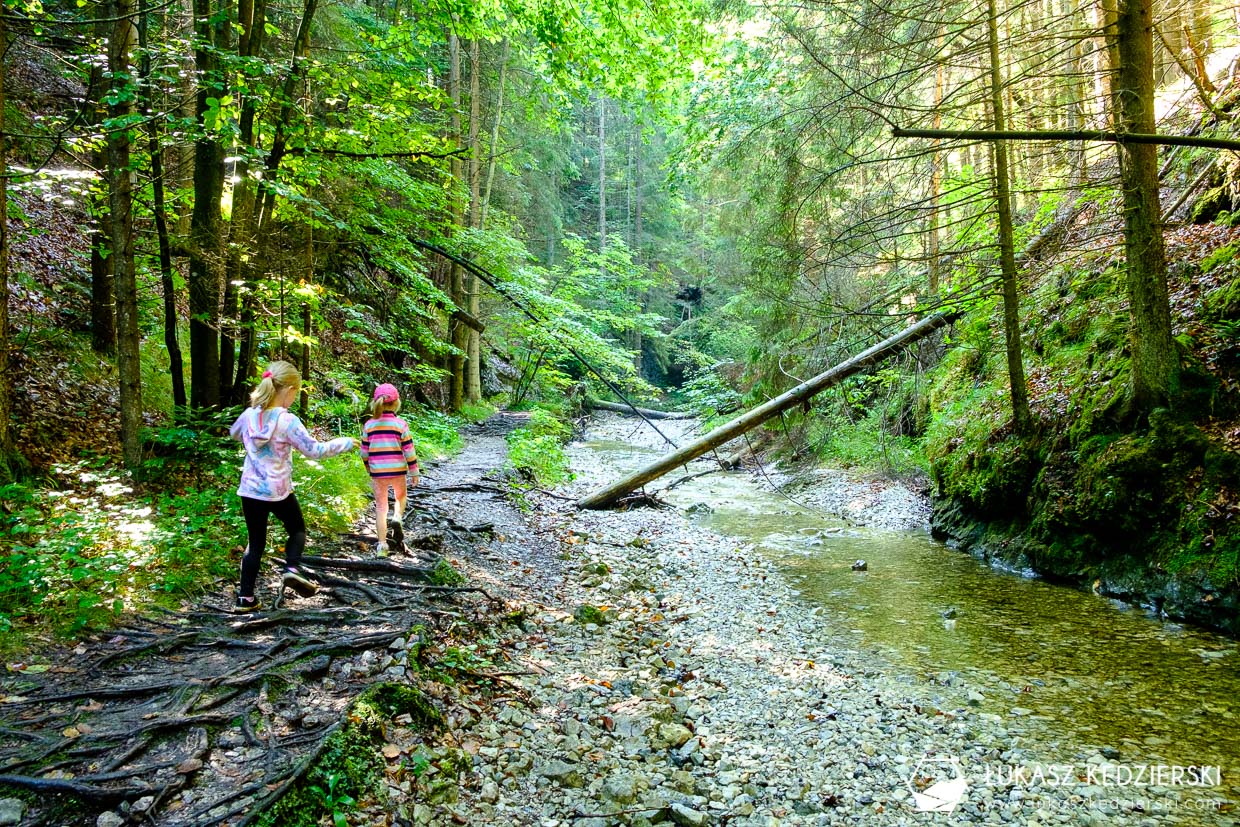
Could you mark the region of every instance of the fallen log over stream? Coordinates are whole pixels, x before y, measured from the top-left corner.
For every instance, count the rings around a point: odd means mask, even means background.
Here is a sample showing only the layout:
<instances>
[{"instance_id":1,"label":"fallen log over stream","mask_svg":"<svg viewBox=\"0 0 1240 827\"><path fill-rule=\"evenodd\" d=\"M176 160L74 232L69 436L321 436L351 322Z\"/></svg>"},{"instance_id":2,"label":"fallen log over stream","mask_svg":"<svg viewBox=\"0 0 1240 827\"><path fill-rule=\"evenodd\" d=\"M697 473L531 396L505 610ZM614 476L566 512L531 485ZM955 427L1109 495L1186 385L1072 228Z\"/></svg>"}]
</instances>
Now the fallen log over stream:
<instances>
[{"instance_id":1,"label":"fallen log over stream","mask_svg":"<svg viewBox=\"0 0 1240 827\"><path fill-rule=\"evenodd\" d=\"M605 401L590 399L587 404L589 408L614 412L628 415L635 412L646 419L690 419L695 416L692 412L661 411Z\"/></svg>"},{"instance_id":2,"label":"fallen log over stream","mask_svg":"<svg viewBox=\"0 0 1240 827\"><path fill-rule=\"evenodd\" d=\"M939 314L929 317L915 324L775 398L719 427L697 440L632 473L618 481L579 500L576 507L583 509L599 509L608 507L625 495L750 430L783 411L802 403L826 389L892 355L954 321L957 314Z\"/></svg>"}]
</instances>

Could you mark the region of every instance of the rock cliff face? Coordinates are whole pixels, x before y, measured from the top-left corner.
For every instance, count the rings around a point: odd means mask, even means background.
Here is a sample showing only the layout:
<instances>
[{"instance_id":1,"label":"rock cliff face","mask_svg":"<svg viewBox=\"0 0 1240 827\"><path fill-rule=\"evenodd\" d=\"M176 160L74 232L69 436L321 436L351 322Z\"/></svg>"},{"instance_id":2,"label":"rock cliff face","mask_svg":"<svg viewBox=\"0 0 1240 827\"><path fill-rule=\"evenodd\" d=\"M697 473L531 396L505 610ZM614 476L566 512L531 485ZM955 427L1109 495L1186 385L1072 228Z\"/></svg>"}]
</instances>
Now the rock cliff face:
<instances>
[{"instance_id":1,"label":"rock cliff face","mask_svg":"<svg viewBox=\"0 0 1240 827\"><path fill-rule=\"evenodd\" d=\"M1085 565L1056 554L1050 546L1031 538L1016 526L981 520L959 501L941 498L934 500L931 530L934 537L991 565L1019 571L1032 572L1047 579L1085 589L1134 604L1165 617L1186 621L1240 638L1240 587L1219 587L1203 575L1176 575L1160 569L1141 558L1129 555L1108 557Z\"/></svg>"}]
</instances>

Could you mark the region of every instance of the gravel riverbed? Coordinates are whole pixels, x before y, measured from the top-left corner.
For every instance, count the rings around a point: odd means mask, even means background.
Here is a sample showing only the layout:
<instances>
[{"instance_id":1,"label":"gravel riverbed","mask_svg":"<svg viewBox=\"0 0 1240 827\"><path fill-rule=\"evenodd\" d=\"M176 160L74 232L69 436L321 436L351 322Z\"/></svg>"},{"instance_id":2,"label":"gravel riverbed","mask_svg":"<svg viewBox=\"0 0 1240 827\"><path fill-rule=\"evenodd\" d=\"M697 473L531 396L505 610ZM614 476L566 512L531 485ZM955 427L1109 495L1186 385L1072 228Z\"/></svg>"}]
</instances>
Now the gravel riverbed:
<instances>
[{"instance_id":1,"label":"gravel riverbed","mask_svg":"<svg viewBox=\"0 0 1240 827\"><path fill-rule=\"evenodd\" d=\"M1233 816L1208 802L1237 797L1234 786L1195 791L1172 783L1119 785L1123 767L1135 772L1140 756L1121 755L1107 744L1065 744L1054 754L1040 754L1028 735L1050 724L1021 707L1019 687L1013 687L1008 715L982 713L983 695L951 672L917 680L861 648L826 608L809 604L757 551L694 525L675 510L575 512L568 501L532 494L530 512L498 522L503 541L470 565L474 577L531 607L531 621L511 652L530 674L515 677L529 697L499 703L490 715L454 714L454 736L474 757L474 771L451 806L416 808L416 822L594 827L616 824L745 825L858 824L1053 824L1092 825L1233 824ZM558 493L575 496L619 475L584 447L569 449L578 480ZM839 502L887 497L833 475ZM915 793L958 802L951 813L924 813ZM599 428L613 438L633 425L606 419ZM504 505L460 519L494 518ZM916 511L902 515L913 525L923 519Z\"/></svg>"}]
</instances>

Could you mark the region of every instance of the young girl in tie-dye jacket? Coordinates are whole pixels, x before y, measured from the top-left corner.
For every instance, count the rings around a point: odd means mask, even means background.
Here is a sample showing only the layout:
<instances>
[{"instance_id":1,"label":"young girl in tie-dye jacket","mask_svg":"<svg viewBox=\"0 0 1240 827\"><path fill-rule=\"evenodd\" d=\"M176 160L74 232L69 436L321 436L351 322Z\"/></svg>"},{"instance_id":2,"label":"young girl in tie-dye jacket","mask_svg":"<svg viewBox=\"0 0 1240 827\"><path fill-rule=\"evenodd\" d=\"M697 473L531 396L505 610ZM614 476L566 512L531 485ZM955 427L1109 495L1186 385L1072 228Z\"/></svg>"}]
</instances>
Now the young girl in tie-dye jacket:
<instances>
[{"instance_id":1,"label":"young girl in tie-dye jacket","mask_svg":"<svg viewBox=\"0 0 1240 827\"><path fill-rule=\"evenodd\" d=\"M281 584L304 596L314 595L318 588L299 567L306 540L306 525L292 485L292 452L294 448L309 458L320 459L352 450L356 444L354 438L342 437L321 444L311 436L299 418L288 410L300 391L301 377L296 368L288 362L278 361L270 365L250 397L251 406L243 412L230 429L231 435L245 446L245 458L238 493L240 497L249 541L241 563L240 585L234 611L244 613L256 611L261 605L255 594L256 581L266 543L269 517L274 515L288 532Z\"/></svg>"},{"instance_id":2,"label":"young girl in tie-dye jacket","mask_svg":"<svg viewBox=\"0 0 1240 827\"><path fill-rule=\"evenodd\" d=\"M371 417L364 425L361 443L361 455L369 473L376 502L377 555L386 556L388 552L388 491L393 490L396 503L396 519L392 525L394 541L403 544L403 520L407 499L407 474L411 485L416 486L419 482L419 472L416 452L407 423L396 415L400 408L399 394L393 385L384 382L375 389L370 407Z\"/></svg>"}]
</instances>

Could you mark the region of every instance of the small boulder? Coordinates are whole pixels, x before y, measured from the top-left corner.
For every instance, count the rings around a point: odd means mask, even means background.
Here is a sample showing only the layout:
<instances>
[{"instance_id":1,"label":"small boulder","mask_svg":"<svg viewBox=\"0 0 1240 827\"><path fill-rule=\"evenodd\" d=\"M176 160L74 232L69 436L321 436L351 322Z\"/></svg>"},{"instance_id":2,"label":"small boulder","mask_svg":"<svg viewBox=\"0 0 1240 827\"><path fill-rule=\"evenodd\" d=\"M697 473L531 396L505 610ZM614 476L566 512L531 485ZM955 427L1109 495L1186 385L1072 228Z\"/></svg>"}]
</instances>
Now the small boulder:
<instances>
[{"instance_id":1,"label":"small boulder","mask_svg":"<svg viewBox=\"0 0 1240 827\"><path fill-rule=\"evenodd\" d=\"M611 773L604 781L601 792L604 798L619 804L627 804L635 800L639 792L638 780L632 773L621 771Z\"/></svg>"},{"instance_id":2,"label":"small boulder","mask_svg":"<svg viewBox=\"0 0 1240 827\"><path fill-rule=\"evenodd\" d=\"M24 802L16 798L5 798L0 800L0 825L15 825L20 824L24 813L25 807Z\"/></svg>"},{"instance_id":3,"label":"small boulder","mask_svg":"<svg viewBox=\"0 0 1240 827\"><path fill-rule=\"evenodd\" d=\"M858 572L863 572L868 570L868 565L866 561L859 559L852 564L851 569Z\"/></svg>"},{"instance_id":4,"label":"small boulder","mask_svg":"<svg viewBox=\"0 0 1240 827\"><path fill-rule=\"evenodd\" d=\"M537 774L544 776L563 787L576 789L584 786L584 779L576 767L558 759L553 759L542 766Z\"/></svg>"},{"instance_id":5,"label":"small boulder","mask_svg":"<svg viewBox=\"0 0 1240 827\"><path fill-rule=\"evenodd\" d=\"M681 746L689 740L693 734L687 727L677 723L662 723L650 738L652 748L659 751Z\"/></svg>"},{"instance_id":6,"label":"small boulder","mask_svg":"<svg viewBox=\"0 0 1240 827\"><path fill-rule=\"evenodd\" d=\"M670 806L669 811L673 822L684 827L702 827L708 823L708 815L685 805L679 802L675 802Z\"/></svg>"}]
</instances>

